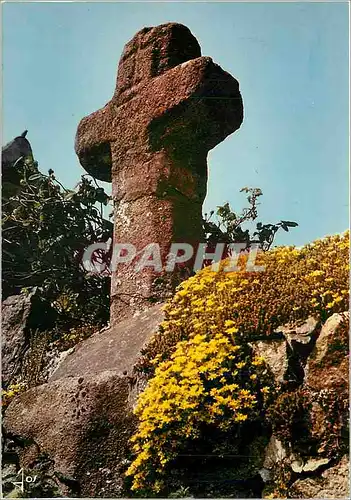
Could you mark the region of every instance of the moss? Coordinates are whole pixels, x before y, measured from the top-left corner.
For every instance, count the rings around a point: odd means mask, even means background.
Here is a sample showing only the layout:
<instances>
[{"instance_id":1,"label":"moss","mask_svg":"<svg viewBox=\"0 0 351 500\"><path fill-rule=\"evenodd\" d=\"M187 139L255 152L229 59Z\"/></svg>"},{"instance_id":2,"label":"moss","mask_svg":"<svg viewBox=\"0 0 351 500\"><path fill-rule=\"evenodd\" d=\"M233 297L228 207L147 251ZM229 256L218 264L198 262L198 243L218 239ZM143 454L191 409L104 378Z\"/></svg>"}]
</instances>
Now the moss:
<instances>
[{"instance_id":1,"label":"moss","mask_svg":"<svg viewBox=\"0 0 351 500\"><path fill-rule=\"evenodd\" d=\"M281 394L271 406L267 412L267 419L271 424L274 435L284 443L285 447L302 456L322 456L334 459L343 455L348 452L349 437L348 432L348 398L340 397L340 392L331 390L313 391L307 388L303 388L294 392ZM318 420L311 418L313 414L312 405L318 406L320 413Z\"/></svg>"},{"instance_id":2,"label":"moss","mask_svg":"<svg viewBox=\"0 0 351 500\"><path fill-rule=\"evenodd\" d=\"M324 434L319 443L319 452L323 455L334 459L349 453L349 403L347 394L341 396L339 391L330 390L326 390L310 396L321 406L325 416L324 421L325 429Z\"/></svg>"}]
</instances>

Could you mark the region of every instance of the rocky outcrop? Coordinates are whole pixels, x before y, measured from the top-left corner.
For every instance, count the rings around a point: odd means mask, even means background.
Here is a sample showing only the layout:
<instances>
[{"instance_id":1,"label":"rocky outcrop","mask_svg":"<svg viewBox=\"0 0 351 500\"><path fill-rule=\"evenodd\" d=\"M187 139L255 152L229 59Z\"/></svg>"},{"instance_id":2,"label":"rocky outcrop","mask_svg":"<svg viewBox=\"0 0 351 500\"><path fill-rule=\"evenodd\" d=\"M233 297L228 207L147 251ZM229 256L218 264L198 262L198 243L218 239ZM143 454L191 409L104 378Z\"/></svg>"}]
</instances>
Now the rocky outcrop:
<instances>
[{"instance_id":1,"label":"rocky outcrop","mask_svg":"<svg viewBox=\"0 0 351 500\"><path fill-rule=\"evenodd\" d=\"M149 310L139 314L128 320L121 323L115 327L98 332L94 334L85 341L76 346L73 353L65 358L63 362L52 375L50 380L55 381L61 378L81 376L85 374L97 374L103 371L113 371L119 374L132 375L133 367L139 358L142 347L147 343L152 333L156 331L163 317L162 306L159 304L154 306Z\"/></svg>"},{"instance_id":2,"label":"rocky outcrop","mask_svg":"<svg viewBox=\"0 0 351 500\"><path fill-rule=\"evenodd\" d=\"M253 343L253 347L255 354L263 357L270 370L277 385L300 386L304 378L307 359L313 348L318 331L319 322L314 318L310 317L305 321L295 324L287 324L276 329L272 336L266 336L261 338L263 339Z\"/></svg>"},{"instance_id":3,"label":"rocky outcrop","mask_svg":"<svg viewBox=\"0 0 351 500\"><path fill-rule=\"evenodd\" d=\"M349 362L347 354L349 313L347 312L342 314L334 314L328 318L320 332L315 347L313 355L309 360L306 369L306 376L305 383L311 388L315 390L326 390L326 389L346 391L349 383Z\"/></svg>"},{"instance_id":4,"label":"rocky outcrop","mask_svg":"<svg viewBox=\"0 0 351 500\"><path fill-rule=\"evenodd\" d=\"M137 378L133 372L133 367L141 353L142 348L148 341L162 320L163 315L161 305L156 306L134 318L121 323L116 327L97 333L77 346L71 354L67 355L47 383L29 390L14 400L7 409L4 421L7 436L11 436L25 444L20 454L20 465L31 470L43 453L52 462L51 475L59 485L61 493L66 495L77 494L84 496L122 496L122 472L127 462L129 439L135 428L135 418L132 412L137 394L144 388L144 381Z\"/></svg>"},{"instance_id":5,"label":"rocky outcrop","mask_svg":"<svg viewBox=\"0 0 351 500\"><path fill-rule=\"evenodd\" d=\"M6 411L4 422L7 435L16 441L20 457L19 464L29 469L36 468L41 456L45 456L50 465L50 482L54 481L62 495L99 496L119 497L124 495L123 473L128 464L129 440L135 429L135 418L132 413L137 396L145 387L145 380L139 379L133 369L146 345L162 320L163 315L161 306L157 305L148 311L115 327L103 331L78 344L72 353L67 355L46 384L34 388L17 397ZM320 328L311 320L285 331L282 338L264 342L258 341L256 347L264 354L280 388L271 417L273 432L266 447L267 436L253 436L249 454L257 457L249 463L250 469L237 469L241 483L239 496L246 495L244 491L258 492L264 483L264 495L304 498L340 498L347 494L346 463L347 392L335 394L335 387L329 384L328 373L336 386L346 388L345 372L339 367L345 364L345 351L341 350L345 337L346 314L335 314ZM284 383L284 376L292 372L295 358L289 350L290 337L297 328L302 329L314 338L312 352L298 364L304 367L304 375L297 386ZM332 360L335 370L330 371L328 367ZM279 362L285 370L278 371Z\"/></svg>"},{"instance_id":6,"label":"rocky outcrop","mask_svg":"<svg viewBox=\"0 0 351 500\"><path fill-rule=\"evenodd\" d=\"M128 441L134 428L133 419L128 402L130 386L127 378L110 371L104 371L96 375L66 378L36 387L26 392L12 403L6 412L5 425L8 434L19 436L25 439L27 444L21 456L20 465L31 470L40 454L44 453L51 458L54 468L53 473L68 489L67 493L78 493L84 496L102 496L107 487L110 473L115 477L116 467L120 466L120 460L126 456ZM107 493L117 496L121 493L121 476L118 480L109 486L114 490Z\"/></svg>"},{"instance_id":7,"label":"rocky outcrop","mask_svg":"<svg viewBox=\"0 0 351 500\"><path fill-rule=\"evenodd\" d=\"M299 367L303 369L303 375L296 387L282 385L283 390L278 396L272 407L270 416L273 429L273 434L267 447L263 467L263 476L266 483L265 494L270 494L274 497L283 496L290 498L347 498L349 494L348 461L348 420L349 410L348 387L348 343L349 313L335 313L319 329L311 331L313 349L306 357L306 350L300 351L300 357L297 362ZM278 359L288 365L288 359L282 355L282 347L276 351L272 373ZM291 330L288 336L284 342L291 342ZM287 329L279 329L286 335ZM310 340L302 345L308 346ZM292 357L290 363L297 359ZM282 379L276 377L277 383ZM293 365L289 368L294 372Z\"/></svg>"}]
</instances>

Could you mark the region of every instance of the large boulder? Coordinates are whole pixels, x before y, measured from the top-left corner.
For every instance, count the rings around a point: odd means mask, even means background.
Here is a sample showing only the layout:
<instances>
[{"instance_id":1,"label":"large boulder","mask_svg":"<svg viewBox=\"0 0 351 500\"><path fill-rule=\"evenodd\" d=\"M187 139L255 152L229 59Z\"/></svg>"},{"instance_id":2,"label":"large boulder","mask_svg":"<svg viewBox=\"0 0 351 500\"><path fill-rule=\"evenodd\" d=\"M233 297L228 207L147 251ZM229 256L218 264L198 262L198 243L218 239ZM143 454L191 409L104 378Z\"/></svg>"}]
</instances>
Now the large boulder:
<instances>
[{"instance_id":1,"label":"large boulder","mask_svg":"<svg viewBox=\"0 0 351 500\"><path fill-rule=\"evenodd\" d=\"M162 305L158 304L126 321L120 323L114 327L96 333L76 346L73 353L66 357L64 361L53 374L50 380L54 381L66 377L75 377L87 374L95 374L109 370L121 374L126 371L131 375L131 371L140 356L143 346L148 342L151 334L155 332L163 318Z\"/></svg>"},{"instance_id":2,"label":"large boulder","mask_svg":"<svg viewBox=\"0 0 351 500\"><path fill-rule=\"evenodd\" d=\"M112 328L96 334L77 346L73 353L66 357L47 383L29 390L16 398L9 406L5 414L4 423L7 435L19 438L27 443L20 457L20 465L31 470L41 454L48 456L52 463L52 473L60 485L63 494L78 494L84 496L120 496L122 492L121 472L127 463L129 438L135 429L135 418L132 411L137 394L144 387L143 382L133 375L133 367L140 356L143 348L157 329L163 318L162 305L156 305L147 311ZM28 447L33 451L28 454Z\"/></svg>"},{"instance_id":3,"label":"large boulder","mask_svg":"<svg viewBox=\"0 0 351 500\"><path fill-rule=\"evenodd\" d=\"M116 497L125 495L123 474L129 462L129 439L137 427L133 411L136 399L146 384L135 369L145 348L163 320L162 305L156 305L141 314L95 334L75 347L73 351L65 356L47 383L29 390L16 398L6 410L4 422L7 435L22 446L19 466L35 470L42 455L50 462L49 478L60 488L62 496ZM277 401L278 422L273 420L273 434L266 449L260 450L260 457L249 475L252 480L259 473L260 481L266 483L265 492L270 493L309 498L332 495L333 487L341 497L345 490L346 472L343 458L338 469L335 465L345 453L345 402L347 398L344 364L345 360L345 333L347 314L333 315L320 329L312 320L305 323L304 332L296 333L296 329L281 331L282 338L254 344L267 360L279 389ZM303 368L297 387L281 383L288 380L298 356L298 366ZM309 354L303 349L294 350L294 342L308 347ZM331 387L331 381L343 390L338 393ZM303 342L292 338L293 334L302 336ZM286 437L291 430L292 440ZM268 434L263 441L270 440ZM313 337L306 343L307 336Z\"/></svg>"}]
</instances>

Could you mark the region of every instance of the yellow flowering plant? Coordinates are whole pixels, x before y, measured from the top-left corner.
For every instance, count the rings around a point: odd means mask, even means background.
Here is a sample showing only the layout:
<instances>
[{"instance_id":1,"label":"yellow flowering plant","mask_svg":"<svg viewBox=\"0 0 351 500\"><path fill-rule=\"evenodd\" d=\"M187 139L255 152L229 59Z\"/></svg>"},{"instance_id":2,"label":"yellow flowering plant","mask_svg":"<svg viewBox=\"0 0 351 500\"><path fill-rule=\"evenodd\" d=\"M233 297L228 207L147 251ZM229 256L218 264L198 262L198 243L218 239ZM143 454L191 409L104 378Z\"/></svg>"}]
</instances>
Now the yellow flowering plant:
<instances>
[{"instance_id":1,"label":"yellow flowering plant","mask_svg":"<svg viewBox=\"0 0 351 500\"><path fill-rule=\"evenodd\" d=\"M348 262L349 234L325 237L303 248L283 247L259 253L256 264L265 268L263 272L246 271L247 255L242 255L239 260L239 272L224 272L227 261L222 262L219 271L213 272L210 265L181 284L172 300L165 307L165 320L145 351L138 368L150 377L147 387L140 397L135 412L139 420L137 432L132 439L134 458L126 474L132 478L132 490L162 492L165 471L189 441L199 439L205 427L229 430L260 417L275 390L262 357L254 356L250 344L255 338L272 334L280 325L305 319L312 315L323 322L331 314L348 309Z\"/></svg>"},{"instance_id":2,"label":"yellow flowering plant","mask_svg":"<svg viewBox=\"0 0 351 500\"><path fill-rule=\"evenodd\" d=\"M239 346L225 333L195 334L192 338L179 342L169 360L161 363L156 367L155 376L149 381L149 385L139 399L136 414L139 418L139 426L137 434L132 438L133 447L136 457L126 473L133 476L133 490L146 489L158 492L162 487L162 476L168 463L174 459L188 440L198 439L201 435L201 430L212 425L225 432L235 425L258 418L267 389L261 382L268 380L268 373L261 358L252 356L250 346Z\"/></svg>"}]
</instances>

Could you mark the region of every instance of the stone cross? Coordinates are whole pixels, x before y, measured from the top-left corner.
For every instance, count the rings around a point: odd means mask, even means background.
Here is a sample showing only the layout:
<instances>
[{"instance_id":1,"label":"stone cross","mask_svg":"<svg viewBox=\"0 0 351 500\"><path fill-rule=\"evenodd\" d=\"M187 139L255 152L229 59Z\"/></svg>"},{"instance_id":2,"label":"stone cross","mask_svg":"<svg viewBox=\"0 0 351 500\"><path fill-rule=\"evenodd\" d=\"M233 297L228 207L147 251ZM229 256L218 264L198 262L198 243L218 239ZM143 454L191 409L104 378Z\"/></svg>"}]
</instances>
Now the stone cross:
<instances>
[{"instance_id":1,"label":"stone cross","mask_svg":"<svg viewBox=\"0 0 351 500\"><path fill-rule=\"evenodd\" d=\"M77 130L75 149L83 168L99 180L112 182L112 194L114 202L114 243L129 243L135 245L139 251L152 242L159 244L163 263L172 242L196 244L202 241L202 205L207 191L207 152L240 127L243 119L243 106L238 82L208 57L202 57L199 44L188 28L174 22L140 30L125 47L119 63L116 87L113 97L103 108L82 119ZM155 299L155 283L163 284L159 271L149 267L137 273L131 264L119 265L112 275L111 296L111 325L149 306Z\"/></svg>"}]
</instances>

